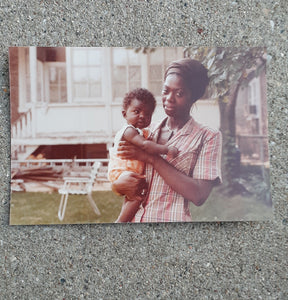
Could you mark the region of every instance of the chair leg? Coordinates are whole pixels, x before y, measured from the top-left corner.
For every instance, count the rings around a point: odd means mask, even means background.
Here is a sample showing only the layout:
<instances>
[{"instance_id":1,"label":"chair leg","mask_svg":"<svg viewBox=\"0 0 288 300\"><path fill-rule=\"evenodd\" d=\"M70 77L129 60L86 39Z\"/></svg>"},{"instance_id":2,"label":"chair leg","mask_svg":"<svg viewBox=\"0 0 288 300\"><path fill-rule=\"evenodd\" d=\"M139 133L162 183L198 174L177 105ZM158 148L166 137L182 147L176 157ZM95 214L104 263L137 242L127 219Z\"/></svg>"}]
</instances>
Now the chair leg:
<instances>
[{"instance_id":1,"label":"chair leg","mask_svg":"<svg viewBox=\"0 0 288 300\"><path fill-rule=\"evenodd\" d=\"M88 192L87 197L89 202L93 209L95 213L96 214L100 216L101 214L90 192L89 194Z\"/></svg>"},{"instance_id":2,"label":"chair leg","mask_svg":"<svg viewBox=\"0 0 288 300\"><path fill-rule=\"evenodd\" d=\"M64 194L62 194L59 207L58 212L58 217L60 221L63 221L66 209L68 197L68 193Z\"/></svg>"}]
</instances>

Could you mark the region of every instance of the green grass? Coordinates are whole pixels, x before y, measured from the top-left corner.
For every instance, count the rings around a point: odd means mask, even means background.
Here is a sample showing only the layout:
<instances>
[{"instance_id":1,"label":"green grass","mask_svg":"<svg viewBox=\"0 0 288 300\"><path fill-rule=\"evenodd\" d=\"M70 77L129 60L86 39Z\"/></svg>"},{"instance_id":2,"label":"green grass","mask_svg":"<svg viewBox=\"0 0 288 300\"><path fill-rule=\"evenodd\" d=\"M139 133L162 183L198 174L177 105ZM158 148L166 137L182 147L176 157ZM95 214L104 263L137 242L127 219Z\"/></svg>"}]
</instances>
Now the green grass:
<instances>
[{"instance_id":1,"label":"green grass","mask_svg":"<svg viewBox=\"0 0 288 300\"><path fill-rule=\"evenodd\" d=\"M123 200L122 198L114 194L110 191L98 191L93 193L93 197L102 215L98 217L91 208L86 196L76 195L69 195L65 216L62 222L58 220L58 209L61 195L57 193L21 192L12 193L10 208L10 225L17 225L55 224L73 224L96 223L113 223L117 218L120 212ZM202 206L197 207L191 203L190 210L193 221L247 221L268 220L272 218L272 208L263 201L251 196L247 197L236 195L232 197L224 196L216 187L208 199Z\"/></svg>"},{"instance_id":2,"label":"green grass","mask_svg":"<svg viewBox=\"0 0 288 300\"><path fill-rule=\"evenodd\" d=\"M190 206L190 211L193 221L258 221L271 220L273 216L273 211L271 205L265 203L266 199L261 200L256 198L255 196L248 196L236 195L230 197L221 193L219 188L214 188L208 199L206 201L202 206L198 207L192 204Z\"/></svg>"},{"instance_id":3,"label":"green grass","mask_svg":"<svg viewBox=\"0 0 288 300\"><path fill-rule=\"evenodd\" d=\"M61 195L57 193L22 192L16 192L11 194L10 213L10 225L25 225L48 224L73 224L96 223L113 223L117 218L120 212L123 201L122 198L114 194L110 191L98 191L93 193L93 197L101 213L101 216L97 216L93 211L85 195L69 195L65 216L62 222L58 219L58 211Z\"/></svg>"}]
</instances>

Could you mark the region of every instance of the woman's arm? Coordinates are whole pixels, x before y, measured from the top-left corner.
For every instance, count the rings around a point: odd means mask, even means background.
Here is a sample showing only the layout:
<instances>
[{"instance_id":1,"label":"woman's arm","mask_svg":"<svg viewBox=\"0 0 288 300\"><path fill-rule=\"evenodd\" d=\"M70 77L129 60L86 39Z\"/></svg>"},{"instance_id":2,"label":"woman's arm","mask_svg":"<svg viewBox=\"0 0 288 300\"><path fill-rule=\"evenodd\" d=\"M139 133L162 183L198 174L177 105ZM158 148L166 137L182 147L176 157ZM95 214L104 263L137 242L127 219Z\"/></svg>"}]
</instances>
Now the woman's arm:
<instances>
[{"instance_id":1,"label":"woman's arm","mask_svg":"<svg viewBox=\"0 0 288 300\"><path fill-rule=\"evenodd\" d=\"M195 179L179 171L173 166L169 164L166 160L157 155L151 155L146 152L142 151L135 147L124 142L121 142L118 149L118 155L124 159L135 159L143 161L152 164L155 169L168 185L176 192L182 195L186 199L192 202L197 206L201 205L205 202L209 195L215 183L215 180L207 180Z\"/></svg>"},{"instance_id":2,"label":"woman's arm","mask_svg":"<svg viewBox=\"0 0 288 300\"><path fill-rule=\"evenodd\" d=\"M158 156L150 156L149 162L150 162L159 174L170 187L176 192L182 195L186 199L192 202L197 206L202 205L206 200L210 194L213 187L216 182L212 180L208 180L194 179L179 171L165 160Z\"/></svg>"}]
</instances>

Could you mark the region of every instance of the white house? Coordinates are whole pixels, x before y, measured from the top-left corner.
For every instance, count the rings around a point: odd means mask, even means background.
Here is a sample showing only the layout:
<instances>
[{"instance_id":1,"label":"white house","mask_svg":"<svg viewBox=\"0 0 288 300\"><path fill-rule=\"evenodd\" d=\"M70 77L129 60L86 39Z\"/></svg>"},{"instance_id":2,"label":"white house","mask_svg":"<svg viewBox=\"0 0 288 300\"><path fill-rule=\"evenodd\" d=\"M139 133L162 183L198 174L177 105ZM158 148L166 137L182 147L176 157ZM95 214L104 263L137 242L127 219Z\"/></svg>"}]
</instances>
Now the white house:
<instances>
[{"instance_id":1,"label":"white house","mask_svg":"<svg viewBox=\"0 0 288 300\"><path fill-rule=\"evenodd\" d=\"M147 88L155 95L157 102L157 107L152 121L160 120L164 115L161 103L161 94L164 72L169 63L184 56L184 49L180 47L168 48L158 48L153 52L144 53L133 48L37 47L11 47L9 51L10 72L11 120L11 159L26 159L32 153L36 156L40 154L47 159L63 159L74 158L81 159L108 158L108 148L112 145L115 133L122 126L123 120L121 112L122 99L126 92L137 87ZM267 136L268 132L266 98L266 76L264 68L260 73L250 72L246 84L240 88L237 99L236 112L236 134L242 162L257 164L267 164L269 160ZM220 128L220 116L217 100L200 99L192 109L192 113L197 121L215 128Z\"/></svg>"},{"instance_id":2,"label":"white house","mask_svg":"<svg viewBox=\"0 0 288 300\"><path fill-rule=\"evenodd\" d=\"M266 72L264 64L263 68L256 72L256 70L250 72L247 78L247 84L244 84L239 90L235 109L236 121L236 141L240 150L242 163L264 165L269 167L268 135L268 120L266 86Z\"/></svg>"},{"instance_id":3,"label":"white house","mask_svg":"<svg viewBox=\"0 0 288 300\"><path fill-rule=\"evenodd\" d=\"M32 152L36 155L40 153L46 158L52 159L75 158L107 158L107 149L112 145L114 136L123 123L121 108L122 99L126 92L137 87L144 87L150 89L157 99L157 107L153 117L154 121L163 118L163 114L160 96L165 68L172 61L183 57L183 48L159 48L155 51L144 54L141 50L137 53L134 49L123 48L33 47L13 47L9 49L11 94L11 141L12 159L26 159ZM193 111L197 120L219 129L219 114L217 101L207 100L199 100Z\"/></svg>"}]
</instances>

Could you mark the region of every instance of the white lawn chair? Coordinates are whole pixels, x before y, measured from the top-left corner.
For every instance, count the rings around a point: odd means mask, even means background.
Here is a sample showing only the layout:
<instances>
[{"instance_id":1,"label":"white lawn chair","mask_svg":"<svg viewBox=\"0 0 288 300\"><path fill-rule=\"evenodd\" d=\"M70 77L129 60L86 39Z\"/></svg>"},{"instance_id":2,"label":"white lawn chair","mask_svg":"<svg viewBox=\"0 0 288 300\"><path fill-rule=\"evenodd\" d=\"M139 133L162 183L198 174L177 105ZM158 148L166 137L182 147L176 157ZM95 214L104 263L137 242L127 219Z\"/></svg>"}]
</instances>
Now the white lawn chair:
<instances>
[{"instance_id":1,"label":"white lawn chair","mask_svg":"<svg viewBox=\"0 0 288 300\"><path fill-rule=\"evenodd\" d=\"M88 200L94 211L97 216L101 214L97 206L92 197L92 191L93 185L102 162L95 162L92 166L90 176L86 178L82 177L65 177L63 187L58 190L59 194L62 194L58 211L58 217L61 222L64 218L68 198L69 194L82 195L87 195Z\"/></svg>"},{"instance_id":2,"label":"white lawn chair","mask_svg":"<svg viewBox=\"0 0 288 300\"><path fill-rule=\"evenodd\" d=\"M22 179L11 179L11 190L12 192L16 192L25 191L25 189L24 180Z\"/></svg>"}]
</instances>

